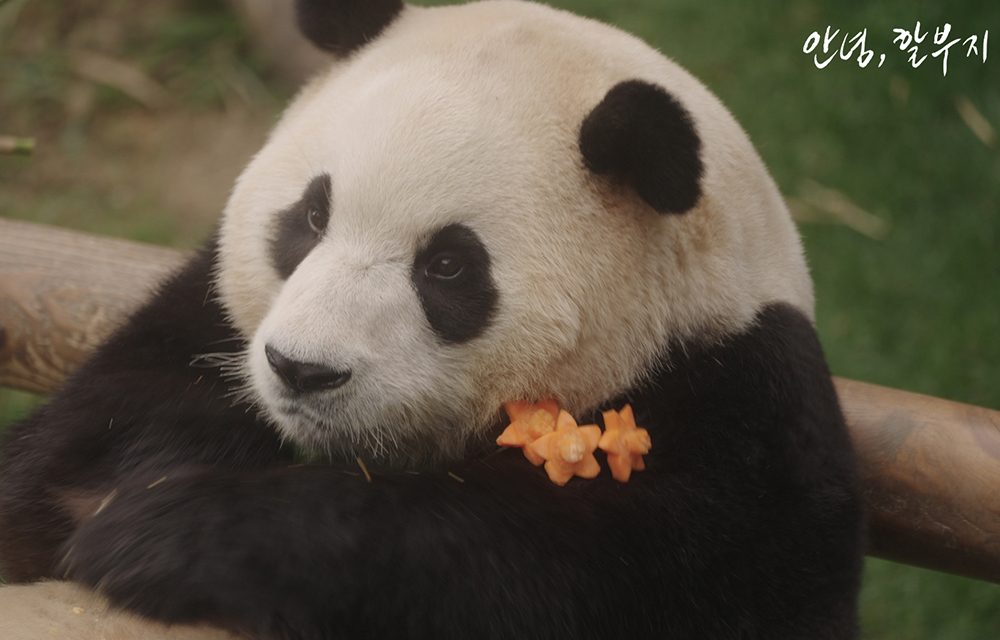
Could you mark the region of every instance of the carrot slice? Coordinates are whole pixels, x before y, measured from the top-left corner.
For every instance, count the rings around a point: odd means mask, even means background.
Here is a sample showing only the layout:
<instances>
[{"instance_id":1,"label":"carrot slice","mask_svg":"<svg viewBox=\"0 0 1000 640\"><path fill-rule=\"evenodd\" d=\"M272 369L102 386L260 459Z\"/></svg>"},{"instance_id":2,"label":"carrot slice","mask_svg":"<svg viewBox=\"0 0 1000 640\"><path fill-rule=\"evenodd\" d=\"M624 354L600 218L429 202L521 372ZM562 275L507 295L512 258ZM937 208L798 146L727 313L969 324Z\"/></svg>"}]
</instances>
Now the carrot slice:
<instances>
[{"instance_id":1,"label":"carrot slice","mask_svg":"<svg viewBox=\"0 0 1000 640\"><path fill-rule=\"evenodd\" d=\"M648 453L651 448L651 439L647 430L636 426L631 405L625 405L620 412L608 411L603 413L606 429L598 444L599 448L606 452L609 465L613 477L620 482L628 482L633 471L645 470L645 464L642 456Z\"/></svg>"},{"instance_id":2,"label":"carrot slice","mask_svg":"<svg viewBox=\"0 0 1000 640\"><path fill-rule=\"evenodd\" d=\"M523 401L518 401L505 403L504 408L511 422L501 435L497 439L497 444L501 446L521 448L526 458L536 466L541 465L545 460L530 450L529 445L541 437L554 431L559 410L558 404L553 400L542 400L534 403Z\"/></svg>"},{"instance_id":3,"label":"carrot slice","mask_svg":"<svg viewBox=\"0 0 1000 640\"><path fill-rule=\"evenodd\" d=\"M596 425L578 426L575 420L566 411L561 411L558 416L556 428L554 432L541 436L528 446L528 450L545 461L545 469L551 481L558 485L563 486L574 476L586 478L594 478L600 473L600 467L594 455L601 436L600 428Z\"/></svg>"}]
</instances>

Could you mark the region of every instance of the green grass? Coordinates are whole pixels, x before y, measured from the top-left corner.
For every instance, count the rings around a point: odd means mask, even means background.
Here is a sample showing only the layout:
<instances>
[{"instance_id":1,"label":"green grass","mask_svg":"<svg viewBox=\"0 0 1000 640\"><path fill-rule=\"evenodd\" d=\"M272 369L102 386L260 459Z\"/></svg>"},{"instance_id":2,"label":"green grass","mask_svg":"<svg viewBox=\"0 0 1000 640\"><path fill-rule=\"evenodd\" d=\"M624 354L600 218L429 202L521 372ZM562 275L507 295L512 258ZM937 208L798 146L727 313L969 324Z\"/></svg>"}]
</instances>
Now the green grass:
<instances>
[{"instance_id":1,"label":"green grass","mask_svg":"<svg viewBox=\"0 0 1000 640\"><path fill-rule=\"evenodd\" d=\"M705 3L697 0L561 0L553 4L620 25L647 40L693 72L724 100L751 136L785 194L796 198L809 180L842 193L890 226L887 236L875 240L836 223L802 225L818 296L818 326L833 371L840 375L992 407L1000 405L1000 154L977 139L959 116L955 100L968 99L995 128L1000 128L999 50L984 63L953 52L947 77L942 77L939 61L930 58L915 70L891 44L893 27L911 26L917 18L932 29L946 20L962 36L990 28L1000 43L1000 2L950 3L898 0L864 3L809 0ZM870 559L862 595L863 637L869 640L984 640L1000 637L1000 587ZM218 78L254 72L256 62L243 69L246 50L242 32L217 3L189 3L126 40L122 50L181 97L181 108L201 112L225 105L227 87ZM202 229L174 225L156 202L140 199L117 206L77 185L75 192L46 194L27 215L58 223L174 243L191 243ZM95 153L86 122L68 124L51 115L66 98L66 60L60 52L32 56L29 66L10 71L25 60L12 60L0 68L0 108L21 107L8 122L62 128L62 144ZM819 71L801 50L805 36L828 25L852 31L869 28L868 45L888 57L882 69L862 68L839 60ZM0 423L22 413L31 400L0 394ZM125 110L121 96L103 95L101 109ZM4 199L5 176L16 170L5 160L0 165L0 205ZM30 180L31 165L19 158L18 179ZM150 215L131 217L140 202Z\"/></svg>"}]
</instances>

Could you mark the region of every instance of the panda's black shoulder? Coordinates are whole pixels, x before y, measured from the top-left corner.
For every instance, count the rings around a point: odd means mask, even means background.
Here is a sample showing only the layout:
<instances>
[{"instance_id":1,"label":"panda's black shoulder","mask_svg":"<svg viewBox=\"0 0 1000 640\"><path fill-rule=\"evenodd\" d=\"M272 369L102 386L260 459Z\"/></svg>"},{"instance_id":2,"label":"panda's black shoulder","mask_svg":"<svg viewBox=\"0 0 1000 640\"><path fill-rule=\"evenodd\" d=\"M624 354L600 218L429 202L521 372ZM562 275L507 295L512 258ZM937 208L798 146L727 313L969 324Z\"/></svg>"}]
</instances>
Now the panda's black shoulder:
<instances>
[{"instance_id":1,"label":"panda's black shoulder","mask_svg":"<svg viewBox=\"0 0 1000 640\"><path fill-rule=\"evenodd\" d=\"M699 569L688 573L687 598L709 604L720 595L719 585L725 583L728 597L760 615L795 618L790 612L797 610L829 626L830 637L853 637L857 594L864 550L864 522L860 486L853 449L815 327L805 313L783 302L763 306L750 325L723 337L674 343L666 350L654 375L623 398L635 404L637 421L650 429L654 448L630 490L644 494L643 502L662 507L631 516L622 526L653 529L645 543L672 545L663 574L697 561ZM816 607L829 609L820 616Z\"/></svg>"},{"instance_id":2,"label":"panda's black shoulder","mask_svg":"<svg viewBox=\"0 0 1000 640\"><path fill-rule=\"evenodd\" d=\"M221 345L220 351L233 350L230 345L239 341L214 293L214 275L218 244L217 236L213 235L176 270L157 286L144 304L125 320L112 337L103 343L85 367L100 366L111 363L126 364L147 363L159 370L176 366L186 370L189 366L192 352L196 353L211 345ZM149 349L145 353L135 349ZM156 354L156 360L147 356Z\"/></svg>"},{"instance_id":3,"label":"panda's black shoulder","mask_svg":"<svg viewBox=\"0 0 1000 640\"><path fill-rule=\"evenodd\" d=\"M666 350L649 381L632 392L641 398L646 418L661 425L667 438L687 433L707 452L739 451L745 466L776 479L791 478L798 482L823 484L825 478L853 487L856 474L853 449L821 344L811 320L799 309L781 302L762 306L751 324L724 337L676 342ZM692 457L678 454L677 465L694 464ZM699 425L695 434L679 425ZM670 450L686 451L680 442Z\"/></svg>"},{"instance_id":4,"label":"panda's black shoulder","mask_svg":"<svg viewBox=\"0 0 1000 640\"><path fill-rule=\"evenodd\" d=\"M212 464L224 459L237 466L256 466L275 459L281 450L278 436L232 395L233 382L218 363L239 356L244 345L212 292L216 249L214 238L162 283L64 383L48 402L4 432L0 448L0 565L7 579L19 581L54 576L55 551L74 527L67 504L109 491L115 478L123 472L162 469L179 464ZM203 367L198 359L210 353Z\"/></svg>"}]
</instances>

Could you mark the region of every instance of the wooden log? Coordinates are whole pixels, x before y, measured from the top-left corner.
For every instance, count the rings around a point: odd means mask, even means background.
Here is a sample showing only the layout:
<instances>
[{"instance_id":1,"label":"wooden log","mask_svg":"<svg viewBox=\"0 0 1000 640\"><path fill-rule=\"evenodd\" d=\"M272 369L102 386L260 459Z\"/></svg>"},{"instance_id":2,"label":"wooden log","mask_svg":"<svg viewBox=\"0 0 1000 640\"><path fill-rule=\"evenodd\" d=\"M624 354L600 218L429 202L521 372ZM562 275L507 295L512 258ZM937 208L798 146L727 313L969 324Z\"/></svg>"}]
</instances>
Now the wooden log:
<instances>
[{"instance_id":1,"label":"wooden log","mask_svg":"<svg viewBox=\"0 0 1000 640\"><path fill-rule=\"evenodd\" d=\"M0 385L35 392L49 392L145 298L160 279L184 261L184 255L177 251L118 239L114 239L8 219L0 219Z\"/></svg>"},{"instance_id":2,"label":"wooden log","mask_svg":"<svg viewBox=\"0 0 1000 640\"><path fill-rule=\"evenodd\" d=\"M32 584L0 587L0 638L7 640L138 640L239 640L236 636L223 631L203 626L173 625L169 626L145 619L112 606L101 596L83 587L65 582L44 582Z\"/></svg>"},{"instance_id":3,"label":"wooden log","mask_svg":"<svg viewBox=\"0 0 1000 640\"><path fill-rule=\"evenodd\" d=\"M874 555L1000 583L1000 461L1000 412L854 381L836 379L837 388L859 455L870 522L870 550ZM50 390L147 295L155 283L184 260L181 252L31 224L0 219L0 385L42 392Z\"/></svg>"},{"instance_id":4,"label":"wooden log","mask_svg":"<svg viewBox=\"0 0 1000 640\"><path fill-rule=\"evenodd\" d=\"M993 410L839 378L835 382L859 457L871 532L868 552L879 557L1000 583L1000 412Z\"/></svg>"}]
</instances>

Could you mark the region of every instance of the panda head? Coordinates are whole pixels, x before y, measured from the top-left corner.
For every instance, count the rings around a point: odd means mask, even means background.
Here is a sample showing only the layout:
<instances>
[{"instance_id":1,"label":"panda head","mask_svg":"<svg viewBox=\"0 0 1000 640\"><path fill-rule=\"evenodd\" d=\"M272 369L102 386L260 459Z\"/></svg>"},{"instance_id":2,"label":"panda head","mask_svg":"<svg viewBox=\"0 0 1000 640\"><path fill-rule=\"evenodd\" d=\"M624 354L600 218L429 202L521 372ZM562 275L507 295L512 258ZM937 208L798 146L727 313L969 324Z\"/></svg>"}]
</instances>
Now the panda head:
<instances>
[{"instance_id":1,"label":"panda head","mask_svg":"<svg viewBox=\"0 0 1000 640\"><path fill-rule=\"evenodd\" d=\"M719 102L694 78L642 42L611 27L536 4L503 0L437 8L404 7L395 1L301 0L298 8L304 34L339 57L332 67L307 85L238 180L224 214L217 285L232 322L248 340L247 371L259 401L284 435L311 450L351 453L403 463L455 458L492 433L505 400L553 397L575 414L587 412L640 382L674 340L709 339L746 327L763 304L781 300L812 314L812 291L797 235L775 186L742 130Z\"/></svg>"}]
</instances>

